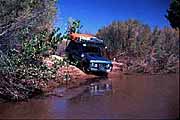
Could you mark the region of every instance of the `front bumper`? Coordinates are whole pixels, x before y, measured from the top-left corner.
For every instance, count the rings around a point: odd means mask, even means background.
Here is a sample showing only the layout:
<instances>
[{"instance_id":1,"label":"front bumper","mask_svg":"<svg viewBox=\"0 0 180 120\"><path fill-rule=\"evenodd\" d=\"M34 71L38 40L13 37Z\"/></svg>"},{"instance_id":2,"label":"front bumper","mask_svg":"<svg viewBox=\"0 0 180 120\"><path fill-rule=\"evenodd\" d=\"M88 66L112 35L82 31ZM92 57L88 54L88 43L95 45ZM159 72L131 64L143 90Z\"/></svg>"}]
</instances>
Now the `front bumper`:
<instances>
[{"instance_id":1,"label":"front bumper","mask_svg":"<svg viewBox=\"0 0 180 120\"><path fill-rule=\"evenodd\" d=\"M101 70L96 68L90 68L89 71L100 72L111 72L113 70L109 69L105 70Z\"/></svg>"},{"instance_id":2,"label":"front bumper","mask_svg":"<svg viewBox=\"0 0 180 120\"><path fill-rule=\"evenodd\" d=\"M112 67L113 67L111 64L109 68L104 67L106 66L101 67L100 68L98 64L98 67L94 67L90 66L88 69L89 71L98 72L111 72L112 71Z\"/></svg>"}]
</instances>

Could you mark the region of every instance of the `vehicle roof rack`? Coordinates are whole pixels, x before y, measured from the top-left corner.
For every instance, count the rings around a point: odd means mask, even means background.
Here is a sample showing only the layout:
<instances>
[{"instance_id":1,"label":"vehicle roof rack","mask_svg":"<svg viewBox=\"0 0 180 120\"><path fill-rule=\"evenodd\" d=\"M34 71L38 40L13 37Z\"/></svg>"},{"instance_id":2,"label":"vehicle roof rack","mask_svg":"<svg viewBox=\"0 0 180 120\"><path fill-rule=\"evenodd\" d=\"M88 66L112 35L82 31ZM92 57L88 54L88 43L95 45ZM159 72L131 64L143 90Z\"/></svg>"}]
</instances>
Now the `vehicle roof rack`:
<instances>
[{"instance_id":1,"label":"vehicle roof rack","mask_svg":"<svg viewBox=\"0 0 180 120\"><path fill-rule=\"evenodd\" d=\"M70 33L71 40L76 41L74 42L78 42L89 43L87 42L94 43L99 43L103 44L103 40L101 40L94 36L89 34L84 34L72 33L71 35Z\"/></svg>"}]
</instances>

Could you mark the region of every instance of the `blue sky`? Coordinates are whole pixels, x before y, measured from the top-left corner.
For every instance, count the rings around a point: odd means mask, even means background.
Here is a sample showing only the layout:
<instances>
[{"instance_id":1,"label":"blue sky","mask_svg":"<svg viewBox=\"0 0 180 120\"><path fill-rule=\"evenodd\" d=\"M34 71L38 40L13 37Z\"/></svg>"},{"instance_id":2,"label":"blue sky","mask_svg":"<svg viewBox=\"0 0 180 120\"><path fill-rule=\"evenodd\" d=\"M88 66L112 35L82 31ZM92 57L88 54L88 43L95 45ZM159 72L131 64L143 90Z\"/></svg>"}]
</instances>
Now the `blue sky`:
<instances>
[{"instance_id":1,"label":"blue sky","mask_svg":"<svg viewBox=\"0 0 180 120\"><path fill-rule=\"evenodd\" d=\"M84 32L89 32L95 34L100 27L106 26L115 20L119 20L122 21L130 19L136 19L146 24L150 25L151 28L155 28L153 27L158 26L161 28L165 26L170 26L168 20L164 17L169 6L170 2L170 0L58 0L57 5L58 10L54 26L59 27L64 31L64 30L67 25L67 21L69 17L70 17L81 20L81 24L84 26L82 30Z\"/></svg>"}]
</instances>

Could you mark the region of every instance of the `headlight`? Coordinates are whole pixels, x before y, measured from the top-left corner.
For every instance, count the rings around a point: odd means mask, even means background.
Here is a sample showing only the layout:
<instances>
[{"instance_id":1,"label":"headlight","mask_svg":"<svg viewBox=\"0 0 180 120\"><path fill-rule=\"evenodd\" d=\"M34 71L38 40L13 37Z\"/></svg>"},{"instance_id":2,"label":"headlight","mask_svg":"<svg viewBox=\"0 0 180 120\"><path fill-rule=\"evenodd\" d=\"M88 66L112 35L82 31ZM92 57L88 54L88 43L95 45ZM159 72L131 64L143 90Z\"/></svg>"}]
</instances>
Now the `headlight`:
<instances>
[{"instance_id":1,"label":"headlight","mask_svg":"<svg viewBox=\"0 0 180 120\"><path fill-rule=\"evenodd\" d=\"M98 64L96 63L91 63L91 66L94 67L98 67Z\"/></svg>"},{"instance_id":2,"label":"headlight","mask_svg":"<svg viewBox=\"0 0 180 120\"><path fill-rule=\"evenodd\" d=\"M107 63L106 68L109 68L110 66L110 64L108 64Z\"/></svg>"},{"instance_id":3,"label":"headlight","mask_svg":"<svg viewBox=\"0 0 180 120\"><path fill-rule=\"evenodd\" d=\"M98 67L98 64L94 64L94 67Z\"/></svg>"}]
</instances>

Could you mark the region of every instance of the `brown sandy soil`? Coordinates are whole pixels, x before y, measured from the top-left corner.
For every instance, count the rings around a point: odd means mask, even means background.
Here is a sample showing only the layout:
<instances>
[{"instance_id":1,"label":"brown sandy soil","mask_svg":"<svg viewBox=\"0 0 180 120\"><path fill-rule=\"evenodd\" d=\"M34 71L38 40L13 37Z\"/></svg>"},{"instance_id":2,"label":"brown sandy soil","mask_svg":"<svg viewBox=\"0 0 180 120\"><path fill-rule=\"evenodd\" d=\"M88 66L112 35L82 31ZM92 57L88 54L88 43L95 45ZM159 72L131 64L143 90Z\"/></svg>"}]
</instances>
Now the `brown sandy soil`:
<instances>
[{"instance_id":1,"label":"brown sandy soil","mask_svg":"<svg viewBox=\"0 0 180 120\"><path fill-rule=\"evenodd\" d=\"M59 97L63 96L60 92L60 94L56 92L55 88L62 87L66 86L66 89L72 89L77 88L83 85L83 86L87 84L88 82L92 82L89 80L94 79L101 77L103 76L99 76L92 74L87 74L83 72L83 71L76 67L72 65L67 66L69 67L63 67L59 69L58 74L59 78L54 81L52 81L48 82L47 86L43 88L43 92L44 91L46 95L52 95L59 96ZM107 77L114 77L112 76L120 74L120 72L121 72L123 68L123 64L121 63L113 62L113 69L110 73L109 72ZM65 81L65 76L66 74L69 75L69 80Z\"/></svg>"}]
</instances>

